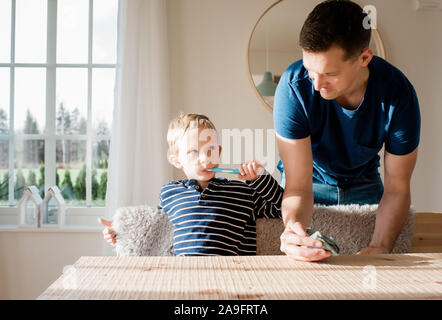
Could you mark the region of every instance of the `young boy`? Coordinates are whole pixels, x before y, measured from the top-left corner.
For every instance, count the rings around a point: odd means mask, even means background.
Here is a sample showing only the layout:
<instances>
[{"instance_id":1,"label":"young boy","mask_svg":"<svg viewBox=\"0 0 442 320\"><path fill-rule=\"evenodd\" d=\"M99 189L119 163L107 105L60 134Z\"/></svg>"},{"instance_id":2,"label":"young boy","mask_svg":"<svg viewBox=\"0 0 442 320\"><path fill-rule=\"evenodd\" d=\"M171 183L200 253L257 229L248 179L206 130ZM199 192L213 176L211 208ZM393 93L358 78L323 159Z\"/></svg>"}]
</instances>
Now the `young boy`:
<instances>
[{"instance_id":1,"label":"young boy","mask_svg":"<svg viewBox=\"0 0 442 320\"><path fill-rule=\"evenodd\" d=\"M160 193L160 203L158 207L166 212L174 228L174 252L175 256L194 255L256 255L256 219L261 217L274 218L281 218L280 208L282 200L283 190L275 179L257 162L244 163L239 166L240 173L235 176L242 181L224 179L215 177L216 173L209 170L218 167L222 147L218 145L215 126L206 116L197 114L186 114L176 118L170 124L167 136L169 147L168 161L177 168L183 170L188 179L171 182L163 186ZM106 241L115 244L115 235L112 229L107 228L104 232ZM106 226L111 227L109 222Z\"/></svg>"}]
</instances>

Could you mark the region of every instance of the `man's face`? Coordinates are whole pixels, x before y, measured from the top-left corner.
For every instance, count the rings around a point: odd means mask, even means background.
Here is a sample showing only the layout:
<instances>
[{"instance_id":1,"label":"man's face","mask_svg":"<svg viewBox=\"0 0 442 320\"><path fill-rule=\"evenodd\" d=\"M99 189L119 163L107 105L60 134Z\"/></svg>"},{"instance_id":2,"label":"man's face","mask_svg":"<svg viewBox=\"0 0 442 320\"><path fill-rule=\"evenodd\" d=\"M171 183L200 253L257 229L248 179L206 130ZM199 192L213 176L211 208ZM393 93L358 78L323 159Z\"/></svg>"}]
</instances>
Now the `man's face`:
<instances>
[{"instance_id":1,"label":"man's face","mask_svg":"<svg viewBox=\"0 0 442 320\"><path fill-rule=\"evenodd\" d=\"M221 147L218 145L216 132L214 129L200 128L192 128L186 131L186 132L180 140L179 147L178 160L181 167L185 173L188 179L194 179L202 181L207 181L214 177L216 173L214 172L208 171L208 169L215 168L219 166Z\"/></svg>"},{"instance_id":2,"label":"man's face","mask_svg":"<svg viewBox=\"0 0 442 320\"><path fill-rule=\"evenodd\" d=\"M355 83L359 83L358 78L360 75L361 68L364 67L365 63L361 57L351 58L345 61L344 60L344 51L341 47L334 46L327 51L314 53L303 50L303 63L314 85L314 89L319 92L324 99L328 100L332 100L350 93L350 92L354 87Z\"/></svg>"}]
</instances>

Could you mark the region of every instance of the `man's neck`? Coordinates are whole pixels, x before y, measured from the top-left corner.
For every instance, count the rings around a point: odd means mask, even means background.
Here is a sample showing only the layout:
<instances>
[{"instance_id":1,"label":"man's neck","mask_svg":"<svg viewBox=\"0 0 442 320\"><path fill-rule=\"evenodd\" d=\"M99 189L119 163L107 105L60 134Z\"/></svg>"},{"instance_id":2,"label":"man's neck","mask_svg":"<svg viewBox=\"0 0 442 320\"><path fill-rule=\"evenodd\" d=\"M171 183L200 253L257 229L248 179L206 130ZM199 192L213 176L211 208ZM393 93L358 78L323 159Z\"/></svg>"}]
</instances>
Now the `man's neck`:
<instances>
[{"instance_id":1,"label":"man's neck","mask_svg":"<svg viewBox=\"0 0 442 320\"><path fill-rule=\"evenodd\" d=\"M357 109L360 104L364 98L368 82L370 72L368 67L365 67L361 73L360 81L356 82L354 86L348 90L349 92L337 98L336 97L336 102L341 106L347 109Z\"/></svg>"}]
</instances>

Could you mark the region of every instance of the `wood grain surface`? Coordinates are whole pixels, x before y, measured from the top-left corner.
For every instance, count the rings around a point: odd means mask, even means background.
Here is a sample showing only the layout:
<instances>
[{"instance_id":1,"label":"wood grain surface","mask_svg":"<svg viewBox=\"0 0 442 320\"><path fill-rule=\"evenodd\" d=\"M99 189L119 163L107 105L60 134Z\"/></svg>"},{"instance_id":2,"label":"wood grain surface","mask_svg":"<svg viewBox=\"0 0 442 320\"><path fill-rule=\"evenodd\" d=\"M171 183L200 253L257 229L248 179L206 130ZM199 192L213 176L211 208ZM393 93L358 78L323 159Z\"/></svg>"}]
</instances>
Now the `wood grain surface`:
<instances>
[{"instance_id":1,"label":"wood grain surface","mask_svg":"<svg viewBox=\"0 0 442 320\"><path fill-rule=\"evenodd\" d=\"M442 299L442 253L420 253L415 254L363 255L342 256L332 257L324 261L312 263L293 261L285 256L209 257L81 257L71 268L65 268L64 274L37 298L40 299L119 299L216 300L293 299Z\"/></svg>"}]
</instances>

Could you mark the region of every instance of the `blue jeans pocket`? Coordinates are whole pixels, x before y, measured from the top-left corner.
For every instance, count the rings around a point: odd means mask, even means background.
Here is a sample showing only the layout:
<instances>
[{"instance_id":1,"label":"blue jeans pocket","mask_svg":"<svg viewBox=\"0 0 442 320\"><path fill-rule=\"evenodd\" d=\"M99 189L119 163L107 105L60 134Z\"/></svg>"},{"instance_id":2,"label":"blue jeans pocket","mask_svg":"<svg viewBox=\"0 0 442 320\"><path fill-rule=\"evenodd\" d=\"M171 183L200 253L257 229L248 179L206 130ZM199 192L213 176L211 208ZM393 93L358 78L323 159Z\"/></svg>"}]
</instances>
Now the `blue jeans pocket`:
<instances>
[{"instance_id":1,"label":"blue jeans pocket","mask_svg":"<svg viewBox=\"0 0 442 320\"><path fill-rule=\"evenodd\" d=\"M317 183L313 182L313 188L314 204L325 205L329 206L330 205L334 205L338 204L338 191L337 187L321 183Z\"/></svg>"},{"instance_id":2,"label":"blue jeans pocket","mask_svg":"<svg viewBox=\"0 0 442 320\"><path fill-rule=\"evenodd\" d=\"M358 204L362 205L367 204L371 205L372 204L378 204L382 197L384 190L383 184L379 177L379 181L375 182L367 183L349 187L349 188L345 189L343 196L343 204Z\"/></svg>"}]
</instances>

